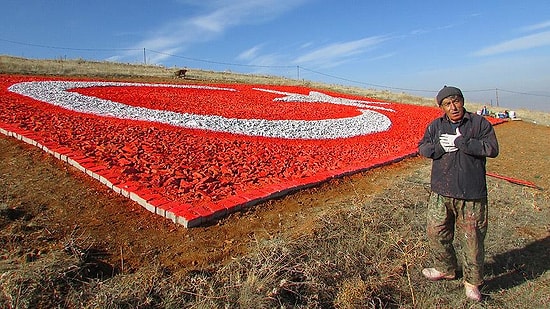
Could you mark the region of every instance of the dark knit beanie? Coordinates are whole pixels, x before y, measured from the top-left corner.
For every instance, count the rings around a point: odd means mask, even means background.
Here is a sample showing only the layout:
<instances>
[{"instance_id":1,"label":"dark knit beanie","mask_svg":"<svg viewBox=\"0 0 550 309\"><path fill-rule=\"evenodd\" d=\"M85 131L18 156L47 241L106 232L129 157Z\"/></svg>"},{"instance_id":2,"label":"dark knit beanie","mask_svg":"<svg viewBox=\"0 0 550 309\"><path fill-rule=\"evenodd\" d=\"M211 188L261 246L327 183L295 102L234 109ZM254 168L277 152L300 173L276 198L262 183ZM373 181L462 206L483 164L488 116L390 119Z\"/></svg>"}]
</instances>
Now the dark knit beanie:
<instances>
[{"instance_id":1,"label":"dark knit beanie","mask_svg":"<svg viewBox=\"0 0 550 309\"><path fill-rule=\"evenodd\" d=\"M462 93L460 89L455 87L449 86L444 86L439 92L436 97L437 102L439 106L440 106L443 100L444 99L450 96L457 95L463 98L464 98Z\"/></svg>"}]
</instances>

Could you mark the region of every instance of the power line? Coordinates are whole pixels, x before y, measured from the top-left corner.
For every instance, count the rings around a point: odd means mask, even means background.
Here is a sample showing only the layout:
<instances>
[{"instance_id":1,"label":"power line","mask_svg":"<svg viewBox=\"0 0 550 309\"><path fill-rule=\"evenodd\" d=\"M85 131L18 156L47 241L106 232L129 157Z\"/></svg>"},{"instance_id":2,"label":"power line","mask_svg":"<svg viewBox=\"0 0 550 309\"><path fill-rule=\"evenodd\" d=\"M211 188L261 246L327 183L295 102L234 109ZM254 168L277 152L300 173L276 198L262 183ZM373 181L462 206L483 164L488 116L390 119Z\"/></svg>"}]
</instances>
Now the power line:
<instances>
[{"instance_id":1,"label":"power line","mask_svg":"<svg viewBox=\"0 0 550 309\"><path fill-rule=\"evenodd\" d=\"M346 78L321 72L300 66L288 65L263 65L245 64L215 61L189 57L162 52L145 48L142 49L138 48L83 48L65 47L45 45L22 42L0 38L0 41L21 45L52 49L78 51L99 51L104 52L111 51L141 51L145 52L146 51L171 57L206 63L241 67L264 68L273 68L282 69L297 68L298 72L298 80L300 75L300 69L306 71L320 75L344 81L367 86L393 90L415 92L436 93L438 90L415 89L390 86L365 82ZM463 92L487 92L498 91L521 95L533 96L550 98L550 95L518 91L496 88L487 89L463 90Z\"/></svg>"},{"instance_id":2,"label":"power line","mask_svg":"<svg viewBox=\"0 0 550 309\"><path fill-rule=\"evenodd\" d=\"M215 64L226 65L235 66L248 67L269 68L293 68L296 66L284 65L260 65L246 64L242 64L223 62L214 61L194 58L177 55L167 53L148 49L145 50L155 53L172 57L201 62Z\"/></svg>"},{"instance_id":3,"label":"power line","mask_svg":"<svg viewBox=\"0 0 550 309\"><path fill-rule=\"evenodd\" d=\"M176 58L184 59L193 61L213 64L234 66L243 67L270 68L294 68L297 66L285 65L265 65L243 64L215 61L195 58L172 54L145 48L141 49L134 48L120 49L114 49L80 48L60 47L36 44L14 41L0 38L0 41L2 41L27 46L39 47L43 48L78 51L139 51L143 50L144 54L144 63L146 58L145 51ZM298 66L298 77L300 69L321 75L345 81L374 87L406 91L429 92L435 92L431 90L420 90L394 87L363 82L327 74L313 70Z\"/></svg>"},{"instance_id":4,"label":"power line","mask_svg":"<svg viewBox=\"0 0 550 309\"><path fill-rule=\"evenodd\" d=\"M504 89L498 88L498 91L506 92L515 94L524 95L534 96L543 97L550 97L550 95L541 94L533 93L522 92L510 90L506 90Z\"/></svg>"},{"instance_id":5,"label":"power line","mask_svg":"<svg viewBox=\"0 0 550 309\"><path fill-rule=\"evenodd\" d=\"M349 79L332 75L323 73L309 69L300 66L298 67L306 71L329 77L341 80L369 86L381 88L382 88L405 91L422 92L436 92L438 91L428 90L413 89L396 87L382 85L363 82Z\"/></svg>"},{"instance_id":6,"label":"power line","mask_svg":"<svg viewBox=\"0 0 550 309\"><path fill-rule=\"evenodd\" d=\"M44 45L28 43L10 40L0 38L0 41L2 41L20 45L38 47L52 49L64 50L81 51L136 51L141 49L127 48L81 48L63 47Z\"/></svg>"},{"instance_id":7,"label":"power line","mask_svg":"<svg viewBox=\"0 0 550 309\"><path fill-rule=\"evenodd\" d=\"M512 90L508 90L500 88L490 88L488 89L466 90L463 90L463 92L504 92L522 95L536 96L543 97L550 97L550 95L533 93L516 91Z\"/></svg>"},{"instance_id":8,"label":"power line","mask_svg":"<svg viewBox=\"0 0 550 309\"><path fill-rule=\"evenodd\" d=\"M468 90L463 90L463 92L485 92L494 91L497 89L495 88L487 88L489 89L484 89Z\"/></svg>"}]
</instances>

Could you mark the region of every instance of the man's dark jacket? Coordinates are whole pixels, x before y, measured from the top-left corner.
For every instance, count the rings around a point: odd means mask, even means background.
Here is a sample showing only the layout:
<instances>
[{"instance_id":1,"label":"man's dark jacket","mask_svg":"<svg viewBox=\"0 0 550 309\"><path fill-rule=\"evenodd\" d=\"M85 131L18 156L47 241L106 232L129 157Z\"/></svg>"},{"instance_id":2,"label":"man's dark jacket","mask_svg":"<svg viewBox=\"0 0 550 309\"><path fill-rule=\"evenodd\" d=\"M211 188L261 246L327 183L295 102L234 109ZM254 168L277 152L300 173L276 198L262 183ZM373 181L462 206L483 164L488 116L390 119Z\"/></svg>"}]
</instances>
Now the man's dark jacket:
<instances>
[{"instance_id":1,"label":"man's dark jacket","mask_svg":"<svg viewBox=\"0 0 550 309\"><path fill-rule=\"evenodd\" d=\"M439 140L442 133L456 134L449 120L445 114L431 122L427 128L423 137L419 143L419 153L423 156L432 159L431 186L432 191L440 195L466 200L475 200L487 197L486 173L486 157L495 158L499 152L499 147L493 127L489 121L482 116L465 111L465 114L458 127L461 134L454 142L459 151L446 153Z\"/></svg>"}]
</instances>

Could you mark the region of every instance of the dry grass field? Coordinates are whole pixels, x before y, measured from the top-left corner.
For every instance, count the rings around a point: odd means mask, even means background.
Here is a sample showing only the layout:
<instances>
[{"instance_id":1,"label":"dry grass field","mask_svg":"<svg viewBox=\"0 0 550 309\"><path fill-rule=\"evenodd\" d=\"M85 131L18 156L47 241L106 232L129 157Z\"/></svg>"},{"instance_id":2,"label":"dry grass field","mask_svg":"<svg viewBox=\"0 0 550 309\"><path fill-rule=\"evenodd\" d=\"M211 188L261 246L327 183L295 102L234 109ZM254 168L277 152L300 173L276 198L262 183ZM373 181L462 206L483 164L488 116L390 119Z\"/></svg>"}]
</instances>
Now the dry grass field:
<instances>
[{"instance_id":1,"label":"dry grass field","mask_svg":"<svg viewBox=\"0 0 550 309\"><path fill-rule=\"evenodd\" d=\"M420 270L429 264L424 233L430 162L417 156L397 163L326 183L231 215L209 226L187 229L156 216L101 186L81 173L32 147L0 135L0 307L5 308L546 308L550 302L550 174L550 116L546 113L517 111L522 121L510 121L495 127L502 154L488 162L488 171L533 182L540 188L526 187L495 178L488 178L490 208L489 230L486 242L486 282L482 289L484 300L474 304L464 297L461 281L429 282L423 279ZM431 99L336 85L324 85L269 76L243 75L190 69L186 79L174 79L174 70L160 67L70 60L33 60L0 56L0 73L16 74L96 77L102 79L161 82L298 84L413 104L433 104ZM467 109L478 109L475 104L467 102Z\"/></svg>"}]
</instances>

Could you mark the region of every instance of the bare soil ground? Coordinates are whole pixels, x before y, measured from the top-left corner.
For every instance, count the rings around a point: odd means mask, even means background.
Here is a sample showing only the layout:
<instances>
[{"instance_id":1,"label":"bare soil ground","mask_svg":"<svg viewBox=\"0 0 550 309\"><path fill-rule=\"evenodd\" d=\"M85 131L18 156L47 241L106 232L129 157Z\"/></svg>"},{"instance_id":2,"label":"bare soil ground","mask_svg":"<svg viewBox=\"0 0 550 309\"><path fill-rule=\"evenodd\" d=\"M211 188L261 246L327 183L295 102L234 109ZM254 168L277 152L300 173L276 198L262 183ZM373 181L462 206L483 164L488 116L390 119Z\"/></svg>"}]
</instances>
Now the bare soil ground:
<instances>
[{"instance_id":1,"label":"bare soil ground","mask_svg":"<svg viewBox=\"0 0 550 309\"><path fill-rule=\"evenodd\" d=\"M63 164L52 157L30 146L4 137L0 137L0 180L3 211L11 214L2 225L9 228L10 219L23 221L26 230L22 258L34 258L58 245L64 239L86 237L93 240L93 247L103 252L102 260L118 272L130 272L156 260L178 272L215 267L243 254L259 239L277 237L280 233L298 235L311 232L313 225L320 217L327 216L334 207L358 192L372 195L391 185L406 170L425 164L423 160L413 159L345 179L335 180L320 187L307 190L236 213L213 223L209 226L187 229L168 220L149 212L140 206L113 192L74 168Z\"/></svg>"}]
</instances>

